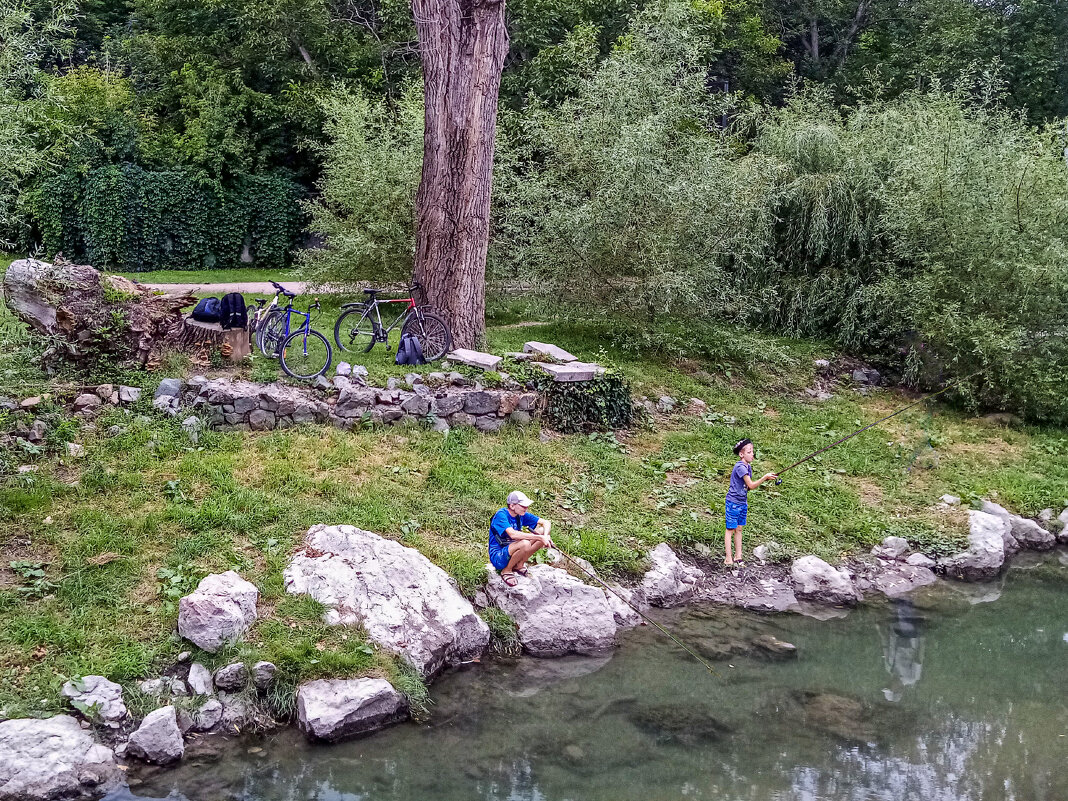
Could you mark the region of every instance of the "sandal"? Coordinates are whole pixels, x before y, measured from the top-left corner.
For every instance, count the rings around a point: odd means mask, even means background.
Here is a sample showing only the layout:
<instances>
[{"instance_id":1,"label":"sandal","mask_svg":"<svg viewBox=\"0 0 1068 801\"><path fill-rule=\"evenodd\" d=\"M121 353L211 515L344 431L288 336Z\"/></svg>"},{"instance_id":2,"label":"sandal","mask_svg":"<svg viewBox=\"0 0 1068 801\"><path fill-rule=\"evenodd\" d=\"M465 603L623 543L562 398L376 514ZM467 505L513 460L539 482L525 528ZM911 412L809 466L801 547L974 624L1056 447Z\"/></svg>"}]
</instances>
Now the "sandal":
<instances>
[{"instance_id":1,"label":"sandal","mask_svg":"<svg viewBox=\"0 0 1068 801\"><path fill-rule=\"evenodd\" d=\"M511 587L515 587L518 582L515 574L511 572L506 573L501 573L500 575L506 586Z\"/></svg>"},{"instance_id":2,"label":"sandal","mask_svg":"<svg viewBox=\"0 0 1068 801\"><path fill-rule=\"evenodd\" d=\"M525 577L528 575L528 568L524 567L525 568L517 568L514 572L520 576Z\"/></svg>"}]
</instances>

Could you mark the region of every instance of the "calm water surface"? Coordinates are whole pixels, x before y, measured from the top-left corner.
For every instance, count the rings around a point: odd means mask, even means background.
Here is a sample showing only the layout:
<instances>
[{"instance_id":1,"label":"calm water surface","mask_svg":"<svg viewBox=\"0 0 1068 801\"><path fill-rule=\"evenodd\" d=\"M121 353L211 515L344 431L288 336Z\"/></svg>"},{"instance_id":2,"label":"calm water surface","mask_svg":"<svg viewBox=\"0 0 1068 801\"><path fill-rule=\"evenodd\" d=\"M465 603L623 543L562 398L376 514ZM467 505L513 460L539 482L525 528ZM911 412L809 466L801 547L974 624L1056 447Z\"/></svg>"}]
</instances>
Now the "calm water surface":
<instances>
[{"instance_id":1,"label":"calm water surface","mask_svg":"<svg viewBox=\"0 0 1068 801\"><path fill-rule=\"evenodd\" d=\"M716 678L647 626L626 634L618 651L601 659L530 660L476 667L440 679L433 687L435 703L429 722L401 725L373 737L333 746L311 746L295 733L237 742L216 760L194 759L112 796L111 801L150 798L264 801L656 801L660 799L892 801L1066 801L1068 792L1068 558L1064 552L1016 566L997 584L941 586L902 602L865 607L828 622L795 616L769 618L716 609L679 611L663 618L709 655L718 654ZM772 634L797 645L798 659L780 663L734 652L761 634Z\"/></svg>"}]
</instances>

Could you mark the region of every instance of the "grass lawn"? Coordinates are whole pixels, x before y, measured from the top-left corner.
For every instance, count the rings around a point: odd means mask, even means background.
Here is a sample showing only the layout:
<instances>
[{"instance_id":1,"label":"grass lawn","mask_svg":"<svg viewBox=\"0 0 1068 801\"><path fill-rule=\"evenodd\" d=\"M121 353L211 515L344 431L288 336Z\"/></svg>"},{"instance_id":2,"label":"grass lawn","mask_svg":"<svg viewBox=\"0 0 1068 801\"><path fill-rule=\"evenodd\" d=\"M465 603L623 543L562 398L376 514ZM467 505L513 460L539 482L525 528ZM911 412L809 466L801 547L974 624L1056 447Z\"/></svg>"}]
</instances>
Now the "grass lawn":
<instances>
[{"instance_id":1,"label":"grass lawn","mask_svg":"<svg viewBox=\"0 0 1068 801\"><path fill-rule=\"evenodd\" d=\"M519 349L529 339L555 342L580 356L613 362L630 378L638 395L703 398L709 405L707 414L670 416L623 433L586 436L510 427L496 436L456 430L446 438L421 428L342 431L320 425L267 433L208 432L192 445L175 422L152 414L149 391L132 417L114 409L94 422L95 431L46 403L38 415L53 423L41 453L6 449L0 484L0 707L8 716L59 711L58 687L65 678L97 672L128 684L159 671L189 646L175 636L176 600L207 573L233 568L261 588L261 615L247 642L226 653L196 656L211 665L238 658L273 660L281 669L280 704L298 682L314 676L385 674L419 700L422 687L409 671L365 641L359 630L323 627L318 605L283 592L282 570L308 527L316 523L351 523L414 546L449 572L468 595L482 585L488 520L510 490L521 488L535 499L535 512L559 522L554 532L565 547L618 578L637 576L648 547L663 540L692 554L722 553L722 506L735 441L747 435L757 443L756 473L783 466L908 402L905 394L883 390L864 396L844 388L830 402L814 403L801 390L813 380L812 358L828 354L819 344L745 334L746 346L730 336L703 357L671 360L627 347L608 327L522 319L522 310L497 308L490 315L489 347L496 352ZM764 487L751 498L745 548L775 539L789 556L813 552L829 558L865 551L888 534L900 535L935 554L958 548L966 528L966 512L937 508L938 496L949 491L971 501L986 495L1024 514L1068 504L1068 431L1031 427L1011 430L937 405L929 417L921 406L788 474L782 487ZM35 370L19 331L0 315L0 334L8 341L0 366L11 394L22 394ZM367 365L374 384L408 371L381 347L347 361ZM236 373L269 378L275 367L261 357ZM85 444L87 457L75 461L64 455L70 439ZM160 377L134 373L123 378L151 389ZM25 415L4 413L6 429L30 423ZM315 326L330 330L337 299ZM37 472L17 473L19 464L34 464Z\"/></svg>"},{"instance_id":2,"label":"grass lawn","mask_svg":"<svg viewBox=\"0 0 1068 801\"><path fill-rule=\"evenodd\" d=\"M191 283L227 283L276 281L281 282L301 280L300 271L292 269L288 270L274 270L254 268L237 268L233 269L191 270L161 270L148 272L126 273L115 273L142 283L165 284L176 283L180 284Z\"/></svg>"}]
</instances>

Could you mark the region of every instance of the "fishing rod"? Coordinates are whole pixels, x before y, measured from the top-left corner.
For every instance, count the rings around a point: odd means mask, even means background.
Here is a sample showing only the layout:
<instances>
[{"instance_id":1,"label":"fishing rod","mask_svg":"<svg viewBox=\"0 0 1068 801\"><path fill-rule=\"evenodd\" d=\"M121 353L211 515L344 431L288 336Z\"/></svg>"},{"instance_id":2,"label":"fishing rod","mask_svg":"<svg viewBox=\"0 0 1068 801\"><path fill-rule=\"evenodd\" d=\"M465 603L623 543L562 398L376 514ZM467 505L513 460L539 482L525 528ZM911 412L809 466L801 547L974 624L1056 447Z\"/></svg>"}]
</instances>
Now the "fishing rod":
<instances>
[{"instance_id":1,"label":"fishing rod","mask_svg":"<svg viewBox=\"0 0 1068 801\"><path fill-rule=\"evenodd\" d=\"M713 675L718 677L719 675L711 665L659 623L648 617L626 598L568 554L558 545L554 543L553 547L573 565L583 572L582 573L598 582L603 588L617 597L645 621L659 630L692 656Z\"/></svg>"},{"instance_id":2,"label":"fishing rod","mask_svg":"<svg viewBox=\"0 0 1068 801\"><path fill-rule=\"evenodd\" d=\"M837 446L865 431L878 425L898 415L947 391L956 385L964 382L983 372L983 370L979 370L955 382L949 384L939 391L929 394L910 404L844 437L806 456L800 460L777 472L776 486L782 484L782 474L798 466L820 454Z\"/></svg>"}]
</instances>

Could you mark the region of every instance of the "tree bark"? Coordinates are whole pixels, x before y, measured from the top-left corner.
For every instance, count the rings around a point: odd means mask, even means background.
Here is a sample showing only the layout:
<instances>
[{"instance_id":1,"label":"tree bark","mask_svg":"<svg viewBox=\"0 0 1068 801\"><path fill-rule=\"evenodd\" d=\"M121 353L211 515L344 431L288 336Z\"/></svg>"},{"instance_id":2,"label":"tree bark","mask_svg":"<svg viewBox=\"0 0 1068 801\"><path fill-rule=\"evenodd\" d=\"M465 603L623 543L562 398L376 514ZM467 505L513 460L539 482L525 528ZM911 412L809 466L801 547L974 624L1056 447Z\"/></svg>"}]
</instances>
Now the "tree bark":
<instances>
[{"instance_id":1,"label":"tree bark","mask_svg":"<svg viewBox=\"0 0 1068 801\"><path fill-rule=\"evenodd\" d=\"M414 277L423 287L428 302L437 307L451 328L456 347L476 347L485 335L485 274L490 225L490 211L496 118L500 81L508 45L504 0L412 0L423 68L425 100L424 154L421 181L416 201L416 246Z\"/></svg>"},{"instance_id":2,"label":"tree bark","mask_svg":"<svg viewBox=\"0 0 1068 801\"><path fill-rule=\"evenodd\" d=\"M45 361L67 361L86 366L98 358L144 366L157 357L164 345L174 345L184 326L182 309L196 302L196 296L186 291L155 293L123 277L101 274L92 267L58 261L54 264L31 259L12 262L3 279L4 298L9 311L33 329L52 338L52 346L45 354Z\"/></svg>"}]
</instances>

